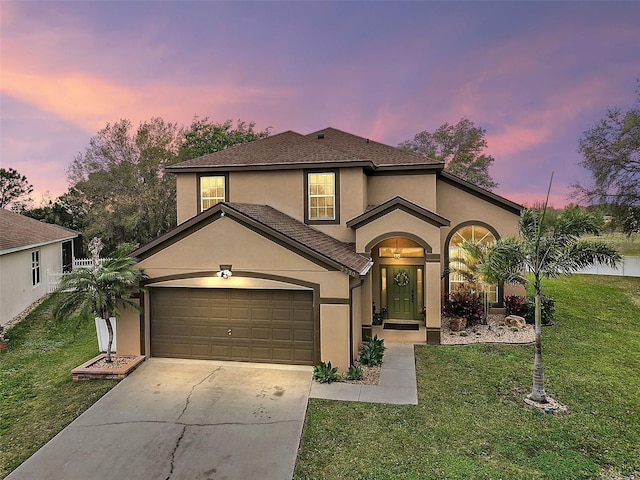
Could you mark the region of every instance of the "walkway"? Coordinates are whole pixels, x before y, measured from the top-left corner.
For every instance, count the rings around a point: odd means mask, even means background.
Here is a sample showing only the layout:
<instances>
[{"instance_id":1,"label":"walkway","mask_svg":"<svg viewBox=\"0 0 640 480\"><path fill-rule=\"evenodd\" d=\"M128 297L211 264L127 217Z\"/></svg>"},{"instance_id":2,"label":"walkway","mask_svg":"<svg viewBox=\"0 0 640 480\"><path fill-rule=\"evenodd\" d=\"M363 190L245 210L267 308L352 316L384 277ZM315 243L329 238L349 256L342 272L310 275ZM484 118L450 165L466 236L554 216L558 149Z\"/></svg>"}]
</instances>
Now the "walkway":
<instances>
[{"instance_id":1,"label":"walkway","mask_svg":"<svg viewBox=\"0 0 640 480\"><path fill-rule=\"evenodd\" d=\"M384 355L380 378L379 385L362 385L337 382L330 384L320 384L312 381L310 396L311 398L378 403L418 405L414 350L414 345L405 343L386 343L387 348Z\"/></svg>"}]
</instances>

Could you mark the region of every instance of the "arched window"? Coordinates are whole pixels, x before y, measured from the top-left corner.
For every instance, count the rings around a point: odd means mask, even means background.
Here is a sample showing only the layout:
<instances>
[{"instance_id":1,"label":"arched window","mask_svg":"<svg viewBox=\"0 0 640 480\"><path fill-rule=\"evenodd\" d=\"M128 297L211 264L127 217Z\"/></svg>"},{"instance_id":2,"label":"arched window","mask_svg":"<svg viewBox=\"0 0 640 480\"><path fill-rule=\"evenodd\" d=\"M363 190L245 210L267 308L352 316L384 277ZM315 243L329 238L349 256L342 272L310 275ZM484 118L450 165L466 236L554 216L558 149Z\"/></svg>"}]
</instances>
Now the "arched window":
<instances>
[{"instance_id":1,"label":"arched window","mask_svg":"<svg viewBox=\"0 0 640 480\"><path fill-rule=\"evenodd\" d=\"M477 242L486 245L496 242L496 236L485 227L480 225L472 224L463 226L457 230L451 235L449 243L449 265L450 269L449 278L449 292L454 292L461 288L471 289L467 278L460 273L460 270L474 270L473 262L464 262L456 259L469 258L462 246L465 241ZM498 289L497 285L483 284L478 288L487 294L487 299L489 303L498 303Z\"/></svg>"}]
</instances>

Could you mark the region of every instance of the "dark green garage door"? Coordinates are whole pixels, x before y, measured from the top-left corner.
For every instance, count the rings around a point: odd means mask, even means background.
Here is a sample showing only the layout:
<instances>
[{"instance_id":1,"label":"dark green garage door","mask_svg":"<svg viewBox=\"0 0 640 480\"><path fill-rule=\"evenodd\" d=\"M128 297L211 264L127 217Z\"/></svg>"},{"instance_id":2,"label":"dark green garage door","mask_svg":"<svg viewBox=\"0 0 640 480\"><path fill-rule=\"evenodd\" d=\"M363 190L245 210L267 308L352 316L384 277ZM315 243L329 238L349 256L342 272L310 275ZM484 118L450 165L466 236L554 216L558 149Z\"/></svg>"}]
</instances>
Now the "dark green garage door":
<instances>
[{"instance_id":1,"label":"dark green garage door","mask_svg":"<svg viewBox=\"0 0 640 480\"><path fill-rule=\"evenodd\" d=\"M153 288L150 293L151 307L151 355L159 357L223 360L312 365L317 362L318 334L314 326L312 291L173 288Z\"/></svg>"}]
</instances>

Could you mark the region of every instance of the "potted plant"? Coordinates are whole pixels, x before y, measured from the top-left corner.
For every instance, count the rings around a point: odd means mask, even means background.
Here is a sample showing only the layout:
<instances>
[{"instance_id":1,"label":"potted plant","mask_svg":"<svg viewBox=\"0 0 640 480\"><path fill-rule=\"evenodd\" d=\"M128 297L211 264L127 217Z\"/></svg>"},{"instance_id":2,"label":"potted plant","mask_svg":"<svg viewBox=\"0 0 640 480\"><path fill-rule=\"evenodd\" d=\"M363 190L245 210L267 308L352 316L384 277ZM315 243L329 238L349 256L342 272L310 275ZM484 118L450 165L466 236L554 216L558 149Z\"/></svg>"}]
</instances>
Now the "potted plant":
<instances>
[{"instance_id":1,"label":"potted plant","mask_svg":"<svg viewBox=\"0 0 640 480\"><path fill-rule=\"evenodd\" d=\"M147 277L142 271L135 267L136 259L127 255L136 246L129 244L123 244L119 246L111 257L101 263L97 261L99 252L102 248L102 242L95 238L90 242L90 248L94 261L91 268L81 268L73 271L63 277L56 291L57 299L54 309L54 318L59 321L79 312L78 321L92 317L97 317L105 321L109 335L105 361L112 362L111 351L113 340L113 329L109 317L119 317L119 309L121 305L139 311L139 307L130 300L133 293L139 291L139 282Z\"/></svg>"},{"instance_id":2,"label":"potted plant","mask_svg":"<svg viewBox=\"0 0 640 480\"><path fill-rule=\"evenodd\" d=\"M460 290L445 297L443 303L443 316L449 319L449 323L451 330L457 332L463 330L469 324L477 324L483 319L483 310L482 305L478 297L465 290Z\"/></svg>"},{"instance_id":3,"label":"potted plant","mask_svg":"<svg viewBox=\"0 0 640 480\"><path fill-rule=\"evenodd\" d=\"M387 312L387 308L384 307L378 311L376 309L375 303L373 303L373 319L372 324L375 325L382 325L383 323L384 316L385 316Z\"/></svg>"}]
</instances>

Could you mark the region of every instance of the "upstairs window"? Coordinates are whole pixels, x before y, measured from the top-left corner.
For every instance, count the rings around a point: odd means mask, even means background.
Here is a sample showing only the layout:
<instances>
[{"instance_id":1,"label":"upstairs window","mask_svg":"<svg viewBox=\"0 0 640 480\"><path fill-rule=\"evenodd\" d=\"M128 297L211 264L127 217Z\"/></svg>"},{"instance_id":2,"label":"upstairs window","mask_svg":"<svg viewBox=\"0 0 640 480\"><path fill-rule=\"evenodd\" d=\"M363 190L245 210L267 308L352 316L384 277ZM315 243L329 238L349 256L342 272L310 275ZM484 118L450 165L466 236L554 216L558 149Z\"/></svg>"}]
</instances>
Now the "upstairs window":
<instances>
[{"instance_id":1,"label":"upstairs window","mask_svg":"<svg viewBox=\"0 0 640 480\"><path fill-rule=\"evenodd\" d=\"M36 250L31 252L31 262L32 282L32 286L36 286L40 284L40 251Z\"/></svg>"},{"instance_id":2,"label":"upstairs window","mask_svg":"<svg viewBox=\"0 0 640 480\"><path fill-rule=\"evenodd\" d=\"M308 222L324 222L337 223L338 218L337 213L338 209L337 205L338 203L337 194L338 190L337 181L337 173L331 171L327 172L307 172L306 177L306 186L307 196L306 200L307 206L306 210Z\"/></svg>"},{"instance_id":3,"label":"upstairs window","mask_svg":"<svg viewBox=\"0 0 640 480\"><path fill-rule=\"evenodd\" d=\"M218 175L216 176L200 176L200 211L203 211L217 204L226 200L226 175Z\"/></svg>"}]
</instances>

